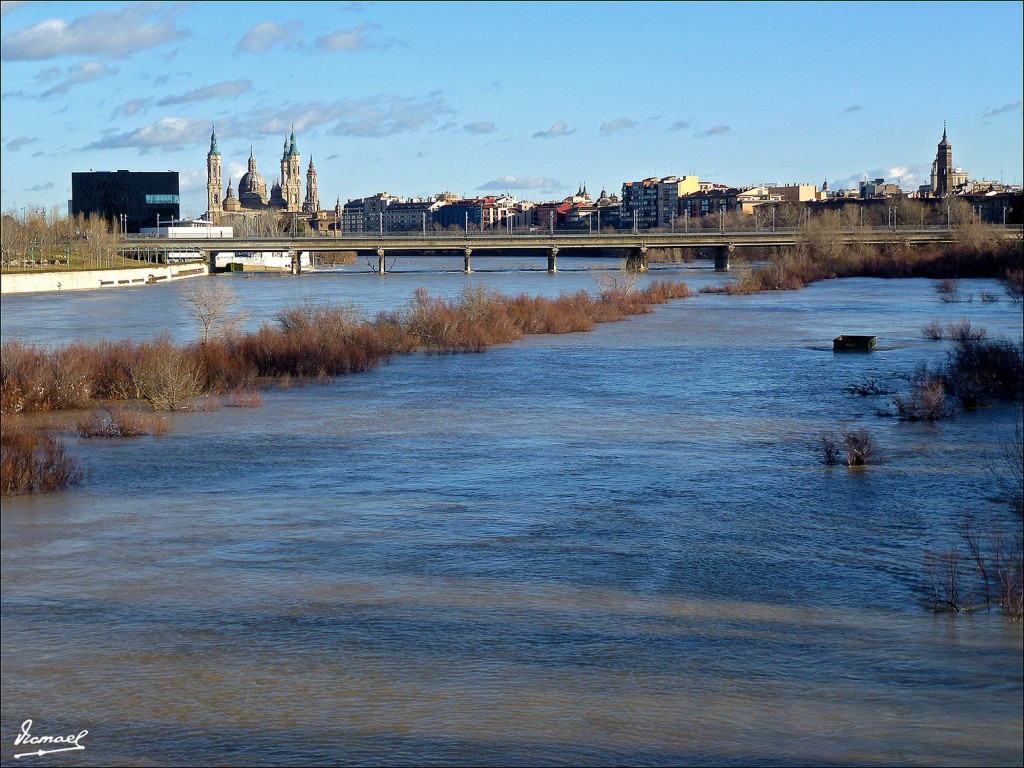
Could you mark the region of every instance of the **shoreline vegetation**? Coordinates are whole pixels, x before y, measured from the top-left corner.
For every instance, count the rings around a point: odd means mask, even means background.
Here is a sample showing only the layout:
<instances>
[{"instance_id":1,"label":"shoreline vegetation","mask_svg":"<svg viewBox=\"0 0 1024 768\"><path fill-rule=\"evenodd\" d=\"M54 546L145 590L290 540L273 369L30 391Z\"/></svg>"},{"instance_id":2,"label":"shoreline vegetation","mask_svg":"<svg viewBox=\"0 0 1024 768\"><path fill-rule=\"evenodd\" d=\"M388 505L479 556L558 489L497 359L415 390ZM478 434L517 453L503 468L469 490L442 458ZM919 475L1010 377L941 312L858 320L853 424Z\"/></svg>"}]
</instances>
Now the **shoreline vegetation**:
<instances>
[{"instance_id":1,"label":"shoreline vegetation","mask_svg":"<svg viewBox=\"0 0 1024 768\"><path fill-rule=\"evenodd\" d=\"M424 352L430 354L479 353L494 345L510 343L526 335L590 331L599 323L614 322L651 311L653 305L693 295L685 282L657 281L635 291L635 275L606 275L596 296L584 291L552 298L504 295L479 285L465 287L455 299L437 298L418 288L404 307L368 318L350 306L306 303L280 312L253 334L232 330L237 318L229 310L234 297L220 286L186 291L183 296L201 331L201 341L178 347L165 335L152 342L73 343L50 350L17 341L4 342L0 356L0 493L6 495L53 491L83 480L84 470L66 450L58 432L75 430L82 437L115 437L165 434L169 426L161 412L259 406L259 389L373 370L396 355ZM48 415L61 414L56 427ZM219 327L227 331L219 336L211 333Z\"/></svg>"},{"instance_id":2,"label":"shoreline vegetation","mask_svg":"<svg viewBox=\"0 0 1024 768\"><path fill-rule=\"evenodd\" d=\"M1020 302L1024 293L1024 241L1019 231L1015 238L1005 238L1003 228L983 223L967 221L953 229L955 240L947 245L916 248L904 242L895 233L891 242L874 245L844 242L841 237L843 221L837 212L827 212L810 220L799 244L793 248L767 254L767 263L744 272L734 282L701 288L700 293L735 295L748 295L765 291L797 290L819 281L846 277L905 278L926 278L953 282L962 278L991 278L1001 280L1011 300Z\"/></svg>"}]
</instances>

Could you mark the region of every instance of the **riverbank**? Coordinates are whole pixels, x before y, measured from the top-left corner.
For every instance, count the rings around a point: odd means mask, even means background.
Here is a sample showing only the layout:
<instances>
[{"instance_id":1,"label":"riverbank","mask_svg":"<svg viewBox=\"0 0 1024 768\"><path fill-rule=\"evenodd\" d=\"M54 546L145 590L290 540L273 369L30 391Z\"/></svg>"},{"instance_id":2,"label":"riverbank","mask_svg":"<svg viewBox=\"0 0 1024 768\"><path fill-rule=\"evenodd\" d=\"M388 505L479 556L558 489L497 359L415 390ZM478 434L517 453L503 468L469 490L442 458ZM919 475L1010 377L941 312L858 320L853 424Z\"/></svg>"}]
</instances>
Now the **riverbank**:
<instances>
[{"instance_id":1,"label":"riverbank","mask_svg":"<svg viewBox=\"0 0 1024 768\"><path fill-rule=\"evenodd\" d=\"M141 267L120 269L57 271L34 273L11 273L0 275L0 295L13 294L83 290L159 284L170 281L209 274L208 265L199 263L188 263L177 265L146 265Z\"/></svg>"}]
</instances>

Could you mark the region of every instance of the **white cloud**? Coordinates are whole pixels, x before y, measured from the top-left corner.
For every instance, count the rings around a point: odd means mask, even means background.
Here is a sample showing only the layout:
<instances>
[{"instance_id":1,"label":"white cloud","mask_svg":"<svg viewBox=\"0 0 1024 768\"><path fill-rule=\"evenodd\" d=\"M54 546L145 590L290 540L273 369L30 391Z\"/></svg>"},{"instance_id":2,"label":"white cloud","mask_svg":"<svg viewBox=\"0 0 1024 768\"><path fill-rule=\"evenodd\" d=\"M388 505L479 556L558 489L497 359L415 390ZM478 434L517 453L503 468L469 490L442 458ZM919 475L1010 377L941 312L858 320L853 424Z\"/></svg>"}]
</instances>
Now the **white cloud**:
<instances>
[{"instance_id":1,"label":"white cloud","mask_svg":"<svg viewBox=\"0 0 1024 768\"><path fill-rule=\"evenodd\" d=\"M564 121L556 121L548 131L541 131L533 134L533 138L554 138L569 135L575 132L575 129L569 129Z\"/></svg>"},{"instance_id":2,"label":"white cloud","mask_svg":"<svg viewBox=\"0 0 1024 768\"><path fill-rule=\"evenodd\" d=\"M995 108L990 108L985 110L982 116L986 118L992 117L1003 114L1020 112L1022 107L1022 101L1017 101Z\"/></svg>"},{"instance_id":3,"label":"white cloud","mask_svg":"<svg viewBox=\"0 0 1024 768\"><path fill-rule=\"evenodd\" d=\"M685 120L677 120L670 128L670 130L677 131L687 129L691 127L689 122Z\"/></svg>"},{"instance_id":4,"label":"white cloud","mask_svg":"<svg viewBox=\"0 0 1024 768\"><path fill-rule=\"evenodd\" d=\"M127 6L117 11L100 11L69 22L62 18L52 18L5 35L0 42L0 57L4 60L41 60L64 55L83 55L121 57L188 36L190 32L176 27L178 9L165 10L163 4L139 4ZM154 16L155 22L147 21Z\"/></svg>"},{"instance_id":5,"label":"white cloud","mask_svg":"<svg viewBox=\"0 0 1024 768\"><path fill-rule=\"evenodd\" d=\"M730 127L723 125L717 125L696 134L697 138L706 138L724 134L730 131Z\"/></svg>"},{"instance_id":6,"label":"white cloud","mask_svg":"<svg viewBox=\"0 0 1024 768\"><path fill-rule=\"evenodd\" d=\"M636 125L635 121L625 117L621 117L607 123L602 124L599 129L601 133L606 134L614 133L626 129L634 128Z\"/></svg>"},{"instance_id":7,"label":"white cloud","mask_svg":"<svg viewBox=\"0 0 1024 768\"><path fill-rule=\"evenodd\" d=\"M97 61L88 61L69 67L66 74L61 82L42 93L41 97L45 98L54 95L58 95L66 93L74 86L97 80L108 74L116 73L116 70L110 70L104 63ZM47 74L51 70L45 70Z\"/></svg>"},{"instance_id":8,"label":"white cloud","mask_svg":"<svg viewBox=\"0 0 1024 768\"><path fill-rule=\"evenodd\" d=\"M115 116L130 117L142 111L148 107L149 99L132 99L118 107L115 111Z\"/></svg>"},{"instance_id":9,"label":"white cloud","mask_svg":"<svg viewBox=\"0 0 1024 768\"><path fill-rule=\"evenodd\" d=\"M16 152L21 150L24 147L36 143L38 143L39 139L25 136L14 138L8 141L5 146L8 151Z\"/></svg>"},{"instance_id":10,"label":"white cloud","mask_svg":"<svg viewBox=\"0 0 1024 768\"><path fill-rule=\"evenodd\" d=\"M201 191L205 194L207 186L207 180L205 167L201 169L196 167L189 167L179 171L179 191L182 193Z\"/></svg>"},{"instance_id":11,"label":"white cloud","mask_svg":"<svg viewBox=\"0 0 1024 768\"><path fill-rule=\"evenodd\" d=\"M387 48L396 42L392 39L386 40L371 40L366 32L380 28L377 24L364 23L350 30L341 30L322 36L315 41L320 49L328 52L345 51L360 51L372 48Z\"/></svg>"},{"instance_id":12,"label":"white cloud","mask_svg":"<svg viewBox=\"0 0 1024 768\"><path fill-rule=\"evenodd\" d=\"M54 65L41 70L36 74L35 79L38 83L42 83L51 82L60 78L64 70L58 65Z\"/></svg>"},{"instance_id":13,"label":"white cloud","mask_svg":"<svg viewBox=\"0 0 1024 768\"><path fill-rule=\"evenodd\" d=\"M145 151L158 148L177 149L196 144L201 138L204 142L208 139L210 127L208 121L173 117L167 117L132 131L108 136L85 147L87 149L102 149L135 148Z\"/></svg>"},{"instance_id":14,"label":"white cloud","mask_svg":"<svg viewBox=\"0 0 1024 768\"><path fill-rule=\"evenodd\" d=\"M563 185L558 180L548 177L537 176L523 177L506 175L493 180L479 186L476 190L496 190L529 189L552 190L561 189Z\"/></svg>"},{"instance_id":15,"label":"white cloud","mask_svg":"<svg viewBox=\"0 0 1024 768\"><path fill-rule=\"evenodd\" d=\"M492 133L496 130L493 122L474 122L464 125L464 131L475 134L487 134Z\"/></svg>"},{"instance_id":16,"label":"white cloud","mask_svg":"<svg viewBox=\"0 0 1024 768\"><path fill-rule=\"evenodd\" d=\"M439 119L454 112L440 92L434 92L421 97L399 97L382 95L363 99L301 105L281 109L273 116L249 127L249 131L264 134L286 134L294 127L296 131L303 131L319 125L328 125L332 134L361 137L381 137L408 132L435 125Z\"/></svg>"},{"instance_id":17,"label":"white cloud","mask_svg":"<svg viewBox=\"0 0 1024 768\"><path fill-rule=\"evenodd\" d=\"M158 102L159 106L170 105L216 99L225 99L234 97L246 92L252 88L252 82L248 80L235 80L218 83L189 91L181 95L165 97Z\"/></svg>"},{"instance_id":18,"label":"white cloud","mask_svg":"<svg viewBox=\"0 0 1024 768\"><path fill-rule=\"evenodd\" d=\"M907 164L873 169L847 177L847 178L829 182L834 189L857 188L862 180L872 180L881 178L890 183L897 183L903 190L915 190L919 186L930 182L931 165Z\"/></svg>"},{"instance_id":19,"label":"white cloud","mask_svg":"<svg viewBox=\"0 0 1024 768\"><path fill-rule=\"evenodd\" d=\"M274 22L265 22L258 24L251 29L241 38L236 46L236 51L254 53L264 53L279 44L287 44L295 40L301 28L301 24L297 21L290 21L282 25Z\"/></svg>"},{"instance_id":20,"label":"white cloud","mask_svg":"<svg viewBox=\"0 0 1024 768\"><path fill-rule=\"evenodd\" d=\"M29 5L28 0L4 0L0 5L0 15L6 16L10 12Z\"/></svg>"},{"instance_id":21,"label":"white cloud","mask_svg":"<svg viewBox=\"0 0 1024 768\"><path fill-rule=\"evenodd\" d=\"M248 169L247 163L245 164L238 162L229 162L226 167L222 169L222 176L232 181L236 188L239 180L247 171Z\"/></svg>"}]
</instances>

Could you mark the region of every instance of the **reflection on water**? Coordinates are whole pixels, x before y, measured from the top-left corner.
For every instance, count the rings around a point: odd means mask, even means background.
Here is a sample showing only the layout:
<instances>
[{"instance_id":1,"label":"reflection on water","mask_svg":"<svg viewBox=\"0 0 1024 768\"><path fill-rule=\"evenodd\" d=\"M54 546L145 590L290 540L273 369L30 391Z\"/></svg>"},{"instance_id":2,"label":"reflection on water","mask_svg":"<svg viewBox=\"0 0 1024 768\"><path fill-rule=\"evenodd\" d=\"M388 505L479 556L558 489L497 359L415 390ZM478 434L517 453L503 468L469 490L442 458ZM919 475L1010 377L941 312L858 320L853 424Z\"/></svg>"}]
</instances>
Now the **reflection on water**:
<instances>
[{"instance_id":1,"label":"reflection on water","mask_svg":"<svg viewBox=\"0 0 1024 768\"><path fill-rule=\"evenodd\" d=\"M112 442L72 441L91 470L86 484L58 495L3 501L3 762L14 765L13 736L28 716L41 734L89 729L86 752L58 756L61 764L784 764L805 763L1020 764L1021 760L1021 628L996 615L937 616L921 608L922 552L952 542L954 515L965 509L999 515L988 467L1012 429L1013 409L995 408L934 425L904 424L874 415L879 402L845 394L851 380L871 376L887 381L943 354L943 345L921 338L923 324L968 317L994 334L1020 334L1019 304L941 304L927 281L846 280L820 284L797 293L737 297L699 296L587 334L535 337L479 355L406 357L371 373L265 395L263 408L179 415L169 436ZM373 309L398 305L419 285L451 296L468 280L531 294L594 288L593 276L582 270L551 275L542 272L346 275L236 280L256 323L315 287L319 295ZM87 337L144 336L154 329L149 308L162 305L180 337L192 333L169 286L76 299L74 321ZM861 473L820 466L816 450L821 430L869 425L885 452L886 462ZM55 297L19 297L16 323L4 298L4 338L61 340ZM843 333L877 333L886 349L869 355L832 355L827 342ZM722 279L705 269L658 273L698 283Z\"/></svg>"}]
</instances>

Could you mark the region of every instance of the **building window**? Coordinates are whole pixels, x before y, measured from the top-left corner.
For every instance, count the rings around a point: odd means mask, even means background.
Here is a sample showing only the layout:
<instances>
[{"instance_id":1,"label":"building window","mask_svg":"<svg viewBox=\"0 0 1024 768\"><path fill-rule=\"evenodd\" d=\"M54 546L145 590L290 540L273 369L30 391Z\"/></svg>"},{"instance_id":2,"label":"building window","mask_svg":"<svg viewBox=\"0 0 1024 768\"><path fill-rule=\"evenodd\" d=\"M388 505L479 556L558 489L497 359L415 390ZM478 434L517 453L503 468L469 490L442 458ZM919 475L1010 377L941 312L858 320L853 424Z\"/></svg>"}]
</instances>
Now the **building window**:
<instances>
[{"instance_id":1,"label":"building window","mask_svg":"<svg viewBox=\"0 0 1024 768\"><path fill-rule=\"evenodd\" d=\"M179 195L175 194L146 194L146 203L150 205L156 205L179 204Z\"/></svg>"}]
</instances>

